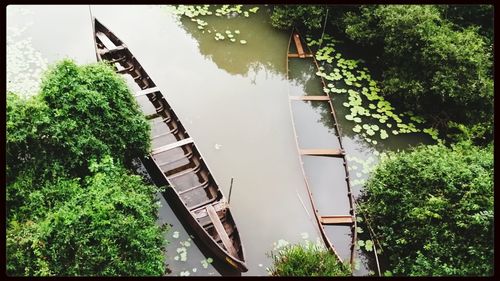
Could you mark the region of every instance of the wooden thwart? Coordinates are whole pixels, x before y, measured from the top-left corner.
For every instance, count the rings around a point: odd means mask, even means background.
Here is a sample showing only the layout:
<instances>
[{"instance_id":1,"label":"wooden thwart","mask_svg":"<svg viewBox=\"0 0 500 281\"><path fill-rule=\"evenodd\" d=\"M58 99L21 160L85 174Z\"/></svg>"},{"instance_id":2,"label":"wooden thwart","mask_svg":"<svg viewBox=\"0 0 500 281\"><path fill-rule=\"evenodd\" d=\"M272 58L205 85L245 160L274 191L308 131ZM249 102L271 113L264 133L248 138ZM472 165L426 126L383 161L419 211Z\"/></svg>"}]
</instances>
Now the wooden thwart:
<instances>
[{"instance_id":1,"label":"wooden thwart","mask_svg":"<svg viewBox=\"0 0 500 281\"><path fill-rule=\"evenodd\" d=\"M193 143L193 139L191 138L185 138L187 139L183 139L174 143L168 144L166 145L153 150L151 154L153 155L169 150L185 145L191 143Z\"/></svg>"},{"instance_id":2,"label":"wooden thwart","mask_svg":"<svg viewBox=\"0 0 500 281\"><path fill-rule=\"evenodd\" d=\"M298 52L299 58L305 58L305 55L304 50L301 43L300 37L296 32L293 36L296 47Z\"/></svg>"},{"instance_id":3,"label":"wooden thwart","mask_svg":"<svg viewBox=\"0 0 500 281\"><path fill-rule=\"evenodd\" d=\"M206 206L206 208L207 212L216 230L220 237L223 244L230 254L234 256L237 256L237 252L228 236L222 223L214 208L211 204L210 204Z\"/></svg>"},{"instance_id":4,"label":"wooden thwart","mask_svg":"<svg viewBox=\"0 0 500 281\"><path fill-rule=\"evenodd\" d=\"M332 215L330 216L321 216L320 220L323 225L341 225L350 224L354 223L353 219L351 215Z\"/></svg>"},{"instance_id":5,"label":"wooden thwart","mask_svg":"<svg viewBox=\"0 0 500 281\"><path fill-rule=\"evenodd\" d=\"M330 99L329 96L323 95L325 96L290 96L290 99L293 100L313 101L327 101Z\"/></svg>"},{"instance_id":6,"label":"wooden thwart","mask_svg":"<svg viewBox=\"0 0 500 281\"><path fill-rule=\"evenodd\" d=\"M145 95L152 93L159 92L159 89L156 87L151 87L153 88L148 88L143 90L137 91L135 95L137 97Z\"/></svg>"},{"instance_id":7,"label":"wooden thwart","mask_svg":"<svg viewBox=\"0 0 500 281\"><path fill-rule=\"evenodd\" d=\"M303 155L308 155L327 156L341 157L345 154L343 150L341 149L300 149L300 154Z\"/></svg>"},{"instance_id":8,"label":"wooden thwart","mask_svg":"<svg viewBox=\"0 0 500 281\"><path fill-rule=\"evenodd\" d=\"M288 54L288 58L298 58L301 56L298 54ZM307 53L306 52L305 57L313 57L313 54L309 53Z\"/></svg>"}]
</instances>

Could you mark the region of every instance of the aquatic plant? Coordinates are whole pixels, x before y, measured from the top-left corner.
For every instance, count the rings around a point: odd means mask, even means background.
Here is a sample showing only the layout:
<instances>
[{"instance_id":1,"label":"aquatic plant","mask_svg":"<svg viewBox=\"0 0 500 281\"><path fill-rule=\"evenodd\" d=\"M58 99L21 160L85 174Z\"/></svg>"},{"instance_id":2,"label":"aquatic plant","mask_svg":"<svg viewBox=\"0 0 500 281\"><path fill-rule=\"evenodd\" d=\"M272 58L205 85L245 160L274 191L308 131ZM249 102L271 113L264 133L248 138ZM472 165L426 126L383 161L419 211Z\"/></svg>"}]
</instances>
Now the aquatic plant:
<instances>
[{"instance_id":1,"label":"aquatic plant","mask_svg":"<svg viewBox=\"0 0 500 281\"><path fill-rule=\"evenodd\" d=\"M348 264L344 264L338 261L337 257L320 244L308 243L306 241L305 245L301 244L287 244L274 251L271 251L269 255L273 261L272 267L267 269L271 276L350 276L351 274L350 268Z\"/></svg>"},{"instance_id":2,"label":"aquatic plant","mask_svg":"<svg viewBox=\"0 0 500 281\"><path fill-rule=\"evenodd\" d=\"M240 36L240 30L234 30L234 35L230 30L226 30L223 32L227 35L224 36L214 28L208 29L209 25L207 21L201 19L198 17L208 17L212 16L219 17L226 17L229 19L240 16L249 17L251 13L255 14L259 11L259 7L250 8L243 5L177 5L175 6L167 6L166 8L174 14L182 18L183 17L190 18L190 20L197 23L197 28L203 33L212 33L212 32L216 34L214 38L217 41L222 41L227 37L230 42L236 42L238 36ZM247 40L240 40L240 44L246 44Z\"/></svg>"},{"instance_id":3,"label":"aquatic plant","mask_svg":"<svg viewBox=\"0 0 500 281\"><path fill-rule=\"evenodd\" d=\"M402 113L394 113L395 108L391 104L380 95L380 89L377 82L371 78L369 71L366 67L361 67L359 60L344 59L342 54L335 49L335 40L326 33L322 39L315 40L310 37L306 37L306 41L309 47L322 46L315 53L316 60L321 64L316 75L326 80L326 86L322 90L327 94L348 94L348 100L341 105L350 109L350 113L343 117L347 120L357 123L352 130L357 133L367 141L373 144L379 143L377 139L384 140L390 137L389 132L395 135L400 134L421 132L429 134L433 139L438 140L438 133L436 129L421 129L416 127L415 123L421 124L425 123L424 117L416 116L412 112ZM374 121L379 124L367 124Z\"/></svg>"}]
</instances>

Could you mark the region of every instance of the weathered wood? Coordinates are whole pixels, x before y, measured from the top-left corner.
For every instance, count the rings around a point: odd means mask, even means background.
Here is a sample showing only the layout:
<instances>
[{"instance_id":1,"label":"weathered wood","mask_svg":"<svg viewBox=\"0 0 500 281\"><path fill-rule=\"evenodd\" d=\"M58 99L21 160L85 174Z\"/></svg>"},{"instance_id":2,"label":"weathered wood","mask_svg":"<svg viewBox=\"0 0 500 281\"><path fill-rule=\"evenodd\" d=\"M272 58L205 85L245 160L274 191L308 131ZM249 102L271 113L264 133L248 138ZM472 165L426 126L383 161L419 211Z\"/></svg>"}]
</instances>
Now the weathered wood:
<instances>
[{"instance_id":1,"label":"weathered wood","mask_svg":"<svg viewBox=\"0 0 500 281\"><path fill-rule=\"evenodd\" d=\"M116 48L117 47L104 33L100 32L95 32L96 36L106 48L106 49L111 50Z\"/></svg>"},{"instance_id":2,"label":"weathered wood","mask_svg":"<svg viewBox=\"0 0 500 281\"><path fill-rule=\"evenodd\" d=\"M186 138L174 143L168 144L153 150L151 154L153 155L166 151L188 144L193 143L193 139L191 138Z\"/></svg>"},{"instance_id":3,"label":"weathered wood","mask_svg":"<svg viewBox=\"0 0 500 281\"><path fill-rule=\"evenodd\" d=\"M290 96L290 99L293 100L311 101L326 101L330 100L329 96L325 96L327 95L323 96Z\"/></svg>"},{"instance_id":4,"label":"weathered wood","mask_svg":"<svg viewBox=\"0 0 500 281\"><path fill-rule=\"evenodd\" d=\"M159 89L156 87L150 87L152 88L148 88L143 90L138 91L135 93L135 97L137 97L145 95L152 93L159 92Z\"/></svg>"},{"instance_id":5,"label":"weathered wood","mask_svg":"<svg viewBox=\"0 0 500 281\"><path fill-rule=\"evenodd\" d=\"M288 58L298 58L300 57L299 54L288 54ZM313 54L309 53L307 53L306 52L305 57L313 57Z\"/></svg>"},{"instance_id":6,"label":"weathered wood","mask_svg":"<svg viewBox=\"0 0 500 281\"><path fill-rule=\"evenodd\" d=\"M249 270L245 264L244 251L235 222L232 218L231 212L221 191L193 141L189 136L179 119L151 78L123 42L94 17L94 40L98 60L105 60L112 63L119 74L130 75L134 82L141 90L136 92L133 96L140 96L147 95L149 100L154 107L157 113L147 117L155 118L154 123L162 122L169 123L167 127L163 126L155 137L171 134L179 141L167 145L154 148L151 154L146 158L145 165L149 172L163 179L154 182L160 185L167 184L174 188L169 188L165 191L176 206L174 211L178 217L189 225L199 238L211 252L211 255L230 265L240 272ZM202 227L195 217L195 213L201 210L205 213L205 220L211 221L207 216L206 206L210 204L214 204L215 212L220 211L220 216L219 224L226 227L230 226L235 233L231 237L224 232L229 239L230 244L224 245L219 241L219 235L212 236ZM170 169L168 164L179 159L176 155L169 155L161 168L154 157L159 153L180 147L184 150L190 150L188 154L182 155L190 158L190 162L197 165L186 169L186 165ZM191 186L192 182L183 181L173 182L171 178L194 172L198 175L205 176L197 186ZM202 192L201 188L205 188L207 199L195 205L188 205L189 202L186 197L190 197L196 189ZM190 147L181 147L190 143ZM179 192L182 188L186 192Z\"/></svg>"},{"instance_id":7,"label":"weathered wood","mask_svg":"<svg viewBox=\"0 0 500 281\"><path fill-rule=\"evenodd\" d=\"M234 247L232 243L232 242L228 236L222 223L217 213L212 205L207 205L206 208L208 214L222 242L226 249L231 255L236 256L237 256L237 251Z\"/></svg>"},{"instance_id":8,"label":"weathered wood","mask_svg":"<svg viewBox=\"0 0 500 281\"><path fill-rule=\"evenodd\" d=\"M329 216L321 216L320 220L323 225L349 225L353 223L354 222L352 216L350 215L331 215Z\"/></svg>"},{"instance_id":9,"label":"weathered wood","mask_svg":"<svg viewBox=\"0 0 500 281\"><path fill-rule=\"evenodd\" d=\"M296 47L298 52L299 58L305 58L305 56L304 49L303 49L299 34L295 33L293 36Z\"/></svg>"},{"instance_id":10,"label":"weathered wood","mask_svg":"<svg viewBox=\"0 0 500 281\"><path fill-rule=\"evenodd\" d=\"M301 149L300 152L301 155L310 155L325 156L329 156L340 157L344 156L344 151L341 149Z\"/></svg>"}]
</instances>

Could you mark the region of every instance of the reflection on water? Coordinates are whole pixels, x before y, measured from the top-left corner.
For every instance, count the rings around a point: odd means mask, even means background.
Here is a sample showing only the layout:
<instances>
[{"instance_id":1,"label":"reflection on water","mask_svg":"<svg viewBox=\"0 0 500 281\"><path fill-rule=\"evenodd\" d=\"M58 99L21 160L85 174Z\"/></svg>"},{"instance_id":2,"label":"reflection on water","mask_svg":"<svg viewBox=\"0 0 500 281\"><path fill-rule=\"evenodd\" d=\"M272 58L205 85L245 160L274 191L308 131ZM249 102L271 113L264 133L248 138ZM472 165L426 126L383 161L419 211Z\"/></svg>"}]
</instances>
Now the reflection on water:
<instances>
[{"instance_id":1,"label":"reflection on water","mask_svg":"<svg viewBox=\"0 0 500 281\"><path fill-rule=\"evenodd\" d=\"M249 18L210 18L210 25L219 30L239 29L247 44L215 41L213 34L201 33L192 21L179 21L164 9L154 6L100 6L92 6L92 13L125 42L158 86L194 140L226 197L228 196L230 179L234 178L231 200L231 210L241 235L249 271L242 275L265 275L271 260L266 255L277 241L284 239L292 243L302 242L304 233L312 241L318 240L318 232L300 169L288 105L288 91L301 95L319 93L314 68L304 65L297 67L290 83L285 78L286 49L289 34L271 28L265 6ZM7 28L23 28L29 21L34 22L16 40L31 38L32 47L51 63L65 57L73 58L79 63L95 62L95 54L88 6L23 6L31 15L27 16L10 5L7 10ZM173 227L165 236L170 242L166 253L171 275L209 275L232 274L216 261L205 269L203 261L211 257L178 220L162 196L159 222L168 222ZM352 132L353 124L343 119L346 111L341 104L346 96L338 95L333 99L343 136L343 143L348 155L361 159L376 158L374 151L393 150L426 141L419 135L394 136L374 146L363 141ZM329 144L333 135L331 119L328 108L315 103L301 102L305 116L309 116L314 124L303 133L301 139L314 145L313 141ZM335 163L311 163L306 159L307 167L330 178L339 170ZM344 208L344 202L333 206L326 201L320 204L326 208ZM339 230L338 239L344 240L349 231ZM23 83L24 77L17 77L15 83ZM354 186L354 193L359 192L361 186ZM7 36L12 35L11 29L7 29ZM368 174L362 174L360 178L366 178Z\"/></svg>"}]
</instances>

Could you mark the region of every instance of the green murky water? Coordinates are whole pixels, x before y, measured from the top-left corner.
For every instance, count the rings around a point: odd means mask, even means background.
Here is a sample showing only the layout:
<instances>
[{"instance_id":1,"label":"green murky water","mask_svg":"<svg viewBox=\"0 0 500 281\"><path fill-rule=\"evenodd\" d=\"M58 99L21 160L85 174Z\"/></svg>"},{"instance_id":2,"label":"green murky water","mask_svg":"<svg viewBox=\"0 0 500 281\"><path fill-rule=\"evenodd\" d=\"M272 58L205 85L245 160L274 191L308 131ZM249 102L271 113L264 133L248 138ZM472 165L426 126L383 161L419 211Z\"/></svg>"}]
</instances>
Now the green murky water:
<instances>
[{"instance_id":1,"label":"green murky water","mask_svg":"<svg viewBox=\"0 0 500 281\"><path fill-rule=\"evenodd\" d=\"M231 15L219 17L213 16L202 17L207 24L201 30L198 23L185 18L181 20L168 8L155 6L92 6L92 13L125 42L162 91L193 138L225 195L229 194L230 179L234 178L231 200L231 210L238 226L245 251L249 271L242 275L266 275L266 267L270 265L270 260L266 255L278 241L300 242L306 239L315 241L319 235L306 192L298 158L288 103L288 91L318 91L315 70L305 63L294 65L294 80L286 81L285 62L289 34L272 28L269 22L267 7L262 5L257 13L250 13L249 17ZM7 10L7 68L9 89L27 94L36 92L37 79L47 64L69 56L81 64L95 61L89 6L10 6ZM366 179L369 170L362 166L377 163L379 152L401 149L431 140L423 134L413 134L393 136L375 145L366 142L351 130L355 124L343 117L350 112L341 105L348 96L336 95L334 101L343 136L344 147L351 160L349 166L360 170L351 172L354 193L358 194L362 186L355 181ZM167 251L167 262L174 275L229 275L226 267L218 262L208 263L209 255L195 238L190 236L161 197L160 221L172 223L173 227L166 237L170 242ZM300 107L303 116L313 118L307 132L312 141L322 142L329 136L325 131L332 128L327 109L312 103ZM214 40L217 32L225 36L226 40ZM368 269L362 267L358 274L366 274ZM228 40L228 29L236 42ZM367 257L361 256L362 261L367 264Z\"/></svg>"}]
</instances>

